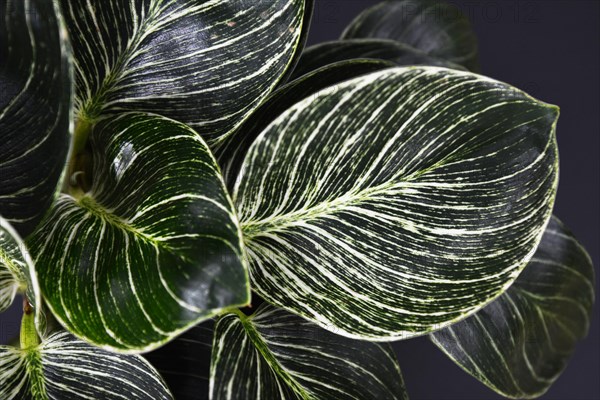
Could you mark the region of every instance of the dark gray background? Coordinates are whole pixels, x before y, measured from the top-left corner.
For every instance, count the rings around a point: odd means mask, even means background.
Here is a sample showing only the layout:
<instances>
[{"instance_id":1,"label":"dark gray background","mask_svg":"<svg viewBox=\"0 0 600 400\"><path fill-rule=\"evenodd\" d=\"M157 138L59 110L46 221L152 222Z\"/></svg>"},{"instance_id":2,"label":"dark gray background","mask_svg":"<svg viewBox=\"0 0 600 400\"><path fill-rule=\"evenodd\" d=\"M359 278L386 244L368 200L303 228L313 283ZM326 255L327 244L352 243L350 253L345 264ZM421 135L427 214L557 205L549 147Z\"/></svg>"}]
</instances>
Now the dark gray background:
<instances>
[{"instance_id":1,"label":"dark gray background","mask_svg":"<svg viewBox=\"0 0 600 400\"><path fill-rule=\"evenodd\" d=\"M560 185L554 213L569 227L588 250L597 270L599 259L599 209L600 57L600 2L596 0L500 0L494 1L450 0L470 17L479 38L482 73L525 90L535 97L561 107L561 115L558 126L558 138L561 160ZM479 399L497 399L501 398L461 370L424 338L394 343L411 399ZM600 338L598 309L596 306L590 334L579 346L569 365L563 374L542 399L584 400L600 399ZM317 4L308 44L336 39L349 21L363 9L378 2L367 0L316 0ZM17 302L11 309L0 317L0 343L4 343L18 334L21 303Z\"/></svg>"},{"instance_id":2,"label":"dark gray background","mask_svg":"<svg viewBox=\"0 0 600 400\"><path fill-rule=\"evenodd\" d=\"M562 109L557 130L560 154L560 184L554 212L575 234L589 252L598 272L599 254L599 206L600 62L600 1L596 0L499 0L493 1L449 0L471 18L479 40L481 68L483 74L511 84L546 102L558 105ZM394 343L411 399L502 399L464 372L424 338ZM600 372L599 323L598 307L595 307L592 326L587 339L580 343L568 367L542 399L580 400L600 399ZM379 2L367 0L316 0L316 8L308 44L337 39L350 20L362 10Z\"/></svg>"}]
</instances>

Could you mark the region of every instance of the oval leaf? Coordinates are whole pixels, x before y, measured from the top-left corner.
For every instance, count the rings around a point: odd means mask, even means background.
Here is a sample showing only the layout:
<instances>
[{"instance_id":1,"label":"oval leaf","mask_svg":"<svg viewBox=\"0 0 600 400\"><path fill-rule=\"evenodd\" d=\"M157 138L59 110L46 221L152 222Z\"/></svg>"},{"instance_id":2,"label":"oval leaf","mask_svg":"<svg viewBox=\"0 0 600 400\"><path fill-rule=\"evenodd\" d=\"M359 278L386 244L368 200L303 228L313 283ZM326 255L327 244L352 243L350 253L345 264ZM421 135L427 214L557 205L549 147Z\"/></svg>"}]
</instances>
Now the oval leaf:
<instances>
[{"instance_id":1,"label":"oval leaf","mask_svg":"<svg viewBox=\"0 0 600 400\"><path fill-rule=\"evenodd\" d=\"M323 330L316 325L283 310L263 304L252 317L230 314L220 318L216 325L211 370L211 399L343 399L407 399L406 393L395 355L389 346L344 338Z\"/></svg>"},{"instance_id":2,"label":"oval leaf","mask_svg":"<svg viewBox=\"0 0 600 400\"><path fill-rule=\"evenodd\" d=\"M422 51L431 56L444 59L464 66L468 69L475 72L479 70L477 43L477 38L470 25L469 19L455 6L442 0L390 0L378 4L364 11L351 22L342 35L342 39L361 38L369 38L392 39Z\"/></svg>"},{"instance_id":3,"label":"oval leaf","mask_svg":"<svg viewBox=\"0 0 600 400\"><path fill-rule=\"evenodd\" d=\"M249 114L281 79L299 44L304 14L304 0L278 0L254 2L233 0L215 1L188 0L166 1L147 0L86 2L82 1L61 0L72 40L76 62L77 83L76 104L78 117L83 120L95 120L103 114L125 110L154 112L188 124L198 131L210 144L224 137Z\"/></svg>"},{"instance_id":4,"label":"oval leaf","mask_svg":"<svg viewBox=\"0 0 600 400\"><path fill-rule=\"evenodd\" d=\"M262 131L274 120L287 109L299 101L318 92L323 89L337 83L375 71L394 66L390 62L379 60L353 59L328 65L311 72L281 87L270 95L241 126L215 153L223 172L228 188L232 189L246 154L250 146Z\"/></svg>"},{"instance_id":5,"label":"oval leaf","mask_svg":"<svg viewBox=\"0 0 600 400\"><path fill-rule=\"evenodd\" d=\"M594 298L594 273L590 257L572 235L557 219L553 218L547 227L539 247L528 265L515 282L503 295L471 317L436 333L431 336L434 343L462 368L495 391L512 398L529 398L541 396L559 376L566 366L578 341L586 336L589 328Z\"/></svg>"},{"instance_id":6,"label":"oval leaf","mask_svg":"<svg viewBox=\"0 0 600 400\"><path fill-rule=\"evenodd\" d=\"M143 114L126 114L105 121L94 127L90 137L93 154L93 185L90 191L79 198L62 195L30 241L43 293L50 307L61 323L75 334L95 344L123 351L146 351L161 345L186 329L228 307L246 304L249 298L248 278L242 255L239 226L217 165L206 144L198 134L184 125L162 117Z\"/></svg>"},{"instance_id":7,"label":"oval leaf","mask_svg":"<svg viewBox=\"0 0 600 400\"><path fill-rule=\"evenodd\" d=\"M472 73L432 67L391 68L345 82L300 102L281 115L255 140L244 162L234 196L241 222L255 291L266 300L315 321L327 328L336 327L342 335L379 340L410 337L443 327L478 310L505 290L521 271L536 248L550 215L557 186L557 149L554 131L559 109L540 102L507 85Z\"/></svg>"},{"instance_id":8,"label":"oval leaf","mask_svg":"<svg viewBox=\"0 0 600 400\"><path fill-rule=\"evenodd\" d=\"M57 190L69 147L70 136L69 131L72 103L72 75L69 50L59 11L52 1L33 0L7 1L1 0L0 8L0 113L0 212L22 236L26 236L34 229L53 200Z\"/></svg>"},{"instance_id":9,"label":"oval leaf","mask_svg":"<svg viewBox=\"0 0 600 400\"><path fill-rule=\"evenodd\" d=\"M18 399L48 400L81 399L101 399L110 400L125 399L137 400L174 399L162 379L152 366L140 356L115 354L86 344L64 331L52 335L36 348L20 349L0 345L0 398L7 400Z\"/></svg>"},{"instance_id":10,"label":"oval leaf","mask_svg":"<svg viewBox=\"0 0 600 400\"><path fill-rule=\"evenodd\" d=\"M398 66L423 65L438 66L462 70L465 69L461 66L443 59L430 56L423 52L401 43L392 40L376 39L350 39L322 43L312 46L304 50L293 75L294 79L314 70L336 62L359 58L379 59L392 62Z\"/></svg>"}]
</instances>

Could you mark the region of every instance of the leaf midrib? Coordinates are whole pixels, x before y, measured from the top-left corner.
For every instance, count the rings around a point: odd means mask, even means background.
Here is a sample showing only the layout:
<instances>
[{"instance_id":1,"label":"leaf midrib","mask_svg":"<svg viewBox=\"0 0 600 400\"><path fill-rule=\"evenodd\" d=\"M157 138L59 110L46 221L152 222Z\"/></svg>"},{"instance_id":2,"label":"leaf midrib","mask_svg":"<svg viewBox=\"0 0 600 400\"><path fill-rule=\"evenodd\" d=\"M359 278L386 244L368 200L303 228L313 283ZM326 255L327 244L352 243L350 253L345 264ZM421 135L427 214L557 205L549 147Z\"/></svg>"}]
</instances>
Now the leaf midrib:
<instances>
[{"instance_id":1,"label":"leaf midrib","mask_svg":"<svg viewBox=\"0 0 600 400\"><path fill-rule=\"evenodd\" d=\"M269 365L274 372L287 383L289 387L306 400L312 400L313 398L311 394L303 388L279 362L276 356L271 351L260 333L252 324L252 316L248 317L239 310L235 310L234 314L238 317L246 333L262 357Z\"/></svg>"}]
</instances>

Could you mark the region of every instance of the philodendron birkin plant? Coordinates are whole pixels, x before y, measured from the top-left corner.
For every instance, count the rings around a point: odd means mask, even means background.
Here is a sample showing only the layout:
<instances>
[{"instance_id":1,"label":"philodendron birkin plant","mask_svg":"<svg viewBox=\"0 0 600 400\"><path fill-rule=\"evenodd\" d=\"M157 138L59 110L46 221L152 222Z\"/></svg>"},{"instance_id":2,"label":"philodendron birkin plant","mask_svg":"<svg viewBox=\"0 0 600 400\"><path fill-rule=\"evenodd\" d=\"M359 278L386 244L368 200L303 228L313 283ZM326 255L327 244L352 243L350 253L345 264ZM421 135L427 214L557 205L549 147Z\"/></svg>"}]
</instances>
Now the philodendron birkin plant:
<instances>
[{"instance_id":1,"label":"philodendron birkin plant","mask_svg":"<svg viewBox=\"0 0 600 400\"><path fill-rule=\"evenodd\" d=\"M594 297L594 276L589 256L552 212L558 181L558 157L555 133L559 110L515 88L479 74L476 40L467 20L452 6L432 0L387 1L365 11L349 24L341 39L304 49L313 3L309 0L0 0L0 85L0 310L6 309L21 291L24 301L20 343L0 347L0 399L407 399L398 361L388 342L424 335L467 372L503 396L518 398L541 396L563 370L578 340L586 336Z\"/></svg>"}]
</instances>

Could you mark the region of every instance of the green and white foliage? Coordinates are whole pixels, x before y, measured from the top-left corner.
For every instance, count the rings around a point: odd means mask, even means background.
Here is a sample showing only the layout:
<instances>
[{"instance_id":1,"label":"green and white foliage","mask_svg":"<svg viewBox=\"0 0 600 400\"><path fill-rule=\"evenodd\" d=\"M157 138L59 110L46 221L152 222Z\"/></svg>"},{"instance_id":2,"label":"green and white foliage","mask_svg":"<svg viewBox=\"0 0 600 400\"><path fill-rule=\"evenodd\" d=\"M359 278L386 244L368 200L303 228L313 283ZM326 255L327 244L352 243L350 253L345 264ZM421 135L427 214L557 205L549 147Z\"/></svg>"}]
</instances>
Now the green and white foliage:
<instances>
[{"instance_id":1,"label":"green and white foliage","mask_svg":"<svg viewBox=\"0 0 600 400\"><path fill-rule=\"evenodd\" d=\"M24 292L29 303L36 311L37 318L39 318L41 308L38 283L34 271L33 264L22 240L17 233L5 219L0 216L0 313L6 310L13 302L16 295L19 291Z\"/></svg>"},{"instance_id":2,"label":"green and white foliage","mask_svg":"<svg viewBox=\"0 0 600 400\"><path fill-rule=\"evenodd\" d=\"M264 130L250 148L233 192L247 250L253 287L266 300L346 336L379 340L405 338L442 328L477 311L512 284L535 250L551 213L557 185L558 167L555 127L559 109L536 100L506 84L474 74L435 67L389 68L333 86L294 105Z\"/></svg>"},{"instance_id":3,"label":"green and white foliage","mask_svg":"<svg viewBox=\"0 0 600 400\"><path fill-rule=\"evenodd\" d=\"M301 35L304 12L304 0L277 0L261 1L237 0L117 0L107 1L61 0L74 50L77 88L75 101L78 119L94 121L105 115L125 110L153 112L188 124L201 134L211 145L224 137L252 111L279 81L295 53Z\"/></svg>"},{"instance_id":4,"label":"green and white foliage","mask_svg":"<svg viewBox=\"0 0 600 400\"><path fill-rule=\"evenodd\" d=\"M25 236L33 230L51 203L55 196L69 147L70 136L69 131L72 103L70 52L60 14L52 1L44 0L0 0L0 214L10 222L21 235Z\"/></svg>"},{"instance_id":5,"label":"green and white foliage","mask_svg":"<svg viewBox=\"0 0 600 400\"><path fill-rule=\"evenodd\" d=\"M456 64L462 65L468 69L475 72L479 70L477 39L470 25L469 19L454 5L442 0L388 0L380 3L366 10L356 17L348 26L342 35L342 39L367 38L392 39L410 46L434 57L445 59Z\"/></svg>"},{"instance_id":6,"label":"green and white foliage","mask_svg":"<svg viewBox=\"0 0 600 400\"><path fill-rule=\"evenodd\" d=\"M241 313L224 315L216 323L212 358L210 391L211 399L383 399L407 399L396 357L390 346L349 339L337 336L302 318L271 306L263 304L254 315L248 317Z\"/></svg>"},{"instance_id":7,"label":"green and white foliage","mask_svg":"<svg viewBox=\"0 0 600 400\"><path fill-rule=\"evenodd\" d=\"M89 191L79 196L61 195L30 241L43 293L50 307L62 325L78 336L100 346L121 351L146 351L165 343L179 333L229 307L245 305L249 298L248 278L242 255L241 232L217 165L201 136L185 125L163 117L139 113L127 113L103 121L94 127L90 137L93 162L93 185Z\"/></svg>"},{"instance_id":8,"label":"green and white foliage","mask_svg":"<svg viewBox=\"0 0 600 400\"><path fill-rule=\"evenodd\" d=\"M421 51L399 42L387 39L347 39L320 43L307 48L303 52L293 74L294 79L314 70L336 62L360 58L376 59L389 61L398 66L424 65L435 66L464 70L462 66L443 59L431 56Z\"/></svg>"},{"instance_id":9,"label":"green and white foliage","mask_svg":"<svg viewBox=\"0 0 600 400\"><path fill-rule=\"evenodd\" d=\"M589 328L594 298L594 272L590 257L569 231L556 218L552 218L540 244L529 264L510 288L496 300L469 318L435 333L431 337L435 344L466 371L494 390L508 397L517 398L529 398L541 396L558 377L565 367L578 341L585 337Z\"/></svg>"},{"instance_id":10,"label":"green and white foliage","mask_svg":"<svg viewBox=\"0 0 600 400\"><path fill-rule=\"evenodd\" d=\"M391 62L374 59L353 59L333 63L314 70L282 86L271 94L267 98L239 128L224 143L214 154L221 165L223 175L228 188L232 190L239 171L249 148L261 132L282 113L299 101L317 93L321 90L340 82L372 72L395 66Z\"/></svg>"},{"instance_id":11,"label":"green and white foliage","mask_svg":"<svg viewBox=\"0 0 600 400\"><path fill-rule=\"evenodd\" d=\"M0 345L0 398L7 400L45 400L84 399L95 400L99 399L110 400L122 399L141 400L164 400L173 398L160 376L151 365L140 356L115 354L92 346L75 338L66 332L58 332L50 336L38 346L21 349Z\"/></svg>"},{"instance_id":12,"label":"green and white foliage","mask_svg":"<svg viewBox=\"0 0 600 400\"><path fill-rule=\"evenodd\" d=\"M172 393L177 400L209 400L209 381L212 345L214 330L214 320L209 320L192 328L162 347L144 356L159 372L171 389Z\"/></svg>"}]
</instances>

